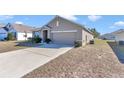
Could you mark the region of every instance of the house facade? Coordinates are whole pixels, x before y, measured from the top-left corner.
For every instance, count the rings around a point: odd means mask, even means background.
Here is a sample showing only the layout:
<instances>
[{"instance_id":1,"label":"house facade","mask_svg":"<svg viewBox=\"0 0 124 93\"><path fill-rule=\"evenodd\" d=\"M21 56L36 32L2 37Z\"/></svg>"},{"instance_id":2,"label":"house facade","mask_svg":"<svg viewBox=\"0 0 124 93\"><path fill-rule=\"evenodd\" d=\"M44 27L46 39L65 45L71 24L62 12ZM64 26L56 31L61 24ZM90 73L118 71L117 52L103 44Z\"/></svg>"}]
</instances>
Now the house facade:
<instances>
[{"instance_id":1,"label":"house facade","mask_svg":"<svg viewBox=\"0 0 124 93\"><path fill-rule=\"evenodd\" d=\"M112 40L119 41L124 41L124 29L120 29L111 33L103 34L105 35L100 36L100 39Z\"/></svg>"},{"instance_id":2,"label":"house facade","mask_svg":"<svg viewBox=\"0 0 124 93\"><path fill-rule=\"evenodd\" d=\"M109 33L107 34L102 35L98 38L105 40L115 40L115 35L111 33Z\"/></svg>"},{"instance_id":3,"label":"house facade","mask_svg":"<svg viewBox=\"0 0 124 93\"><path fill-rule=\"evenodd\" d=\"M11 24L9 23L3 27L0 28L0 40L5 40L3 39L7 38L8 33L10 33L11 32L14 36L16 40L27 40L28 38L32 38L33 35L32 34L33 28L25 25L19 24Z\"/></svg>"},{"instance_id":4,"label":"house facade","mask_svg":"<svg viewBox=\"0 0 124 93\"><path fill-rule=\"evenodd\" d=\"M36 34L40 36L38 37L41 37L44 42L47 38L48 38L52 40L53 43L64 44L69 44L73 45L75 41L79 41L83 44L81 45L86 45L84 44L91 42L89 41L93 39L93 35L92 34L88 29L81 25L66 19L59 16L57 16L47 24L42 27L35 32L34 33L34 37Z\"/></svg>"},{"instance_id":5,"label":"house facade","mask_svg":"<svg viewBox=\"0 0 124 93\"><path fill-rule=\"evenodd\" d=\"M2 27L0 27L0 40L4 40L7 36L7 31Z\"/></svg>"},{"instance_id":6,"label":"house facade","mask_svg":"<svg viewBox=\"0 0 124 93\"><path fill-rule=\"evenodd\" d=\"M121 32L115 35L115 40L118 41L124 41L124 31L122 32Z\"/></svg>"}]
</instances>

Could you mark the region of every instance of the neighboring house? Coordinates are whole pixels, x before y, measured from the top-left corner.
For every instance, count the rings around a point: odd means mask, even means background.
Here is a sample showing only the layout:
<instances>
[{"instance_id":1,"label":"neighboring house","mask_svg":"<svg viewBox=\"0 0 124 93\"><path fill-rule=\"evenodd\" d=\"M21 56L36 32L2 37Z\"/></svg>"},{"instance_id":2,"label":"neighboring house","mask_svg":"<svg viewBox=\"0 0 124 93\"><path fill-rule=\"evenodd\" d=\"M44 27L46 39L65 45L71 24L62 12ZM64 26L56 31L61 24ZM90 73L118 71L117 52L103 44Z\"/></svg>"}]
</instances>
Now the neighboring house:
<instances>
[{"instance_id":1,"label":"neighboring house","mask_svg":"<svg viewBox=\"0 0 124 93\"><path fill-rule=\"evenodd\" d=\"M115 35L115 40L118 41L124 41L124 29L121 29L119 30L112 33Z\"/></svg>"},{"instance_id":2,"label":"neighboring house","mask_svg":"<svg viewBox=\"0 0 124 93\"><path fill-rule=\"evenodd\" d=\"M105 34L99 37L102 39L111 40L120 41L124 41L124 29L120 29L111 33Z\"/></svg>"},{"instance_id":3,"label":"neighboring house","mask_svg":"<svg viewBox=\"0 0 124 93\"><path fill-rule=\"evenodd\" d=\"M115 35L111 33L107 33L107 34L102 35L98 38L105 40L115 40Z\"/></svg>"},{"instance_id":4,"label":"neighboring house","mask_svg":"<svg viewBox=\"0 0 124 93\"><path fill-rule=\"evenodd\" d=\"M7 34L10 32L13 33L14 37L15 35L16 40L27 40L28 38L32 38L32 34L33 28L32 27L21 24L11 24L9 23L3 27L0 28L0 38L3 38L1 39L6 38L7 38Z\"/></svg>"},{"instance_id":5,"label":"neighboring house","mask_svg":"<svg viewBox=\"0 0 124 93\"><path fill-rule=\"evenodd\" d=\"M7 36L7 31L2 27L0 27L0 40L4 40Z\"/></svg>"},{"instance_id":6,"label":"neighboring house","mask_svg":"<svg viewBox=\"0 0 124 93\"><path fill-rule=\"evenodd\" d=\"M39 28L34 32L33 33L34 36L39 35L42 39L44 41L48 38L52 40L53 43L64 44L69 44L73 45L75 41L79 41L83 44L81 45L86 45L84 44L91 42L89 41L93 39L93 36L91 32L85 27L81 25L66 19L59 16L57 16L47 24L40 28Z\"/></svg>"}]
</instances>

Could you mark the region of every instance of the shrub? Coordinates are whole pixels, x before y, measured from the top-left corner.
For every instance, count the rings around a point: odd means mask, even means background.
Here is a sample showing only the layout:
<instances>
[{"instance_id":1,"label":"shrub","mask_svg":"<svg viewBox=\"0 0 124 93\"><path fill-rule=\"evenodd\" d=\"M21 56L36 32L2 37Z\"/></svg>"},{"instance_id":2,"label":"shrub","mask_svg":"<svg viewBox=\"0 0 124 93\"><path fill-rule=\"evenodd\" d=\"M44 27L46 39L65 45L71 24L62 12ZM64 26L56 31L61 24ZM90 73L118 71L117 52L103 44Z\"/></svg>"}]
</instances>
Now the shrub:
<instances>
[{"instance_id":1,"label":"shrub","mask_svg":"<svg viewBox=\"0 0 124 93\"><path fill-rule=\"evenodd\" d=\"M51 41L51 39L46 39L45 41L48 45Z\"/></svg>"},{"instance_id":2,"label":"shrub","mask_svg":"<svg viewBox=\"0 0 124 93\"><path fill-rule=\"evenodd\" d=\"M80 41L75 41L74 43L74 47L78 47L82 46L82 42Z\"/></svg>"},{"instance_id":3,"label":"shrub","mask_svg":"<svg viewBox=\"0 0 124 93\"><path fill-rule=\"evenodd\" d=\"M10 40L15 40L15 38L13 34L14 33L8 33L7 38L5 39Z\"/></svg>"},{"instance_id":4,"label":"shrub","mask_svg":"<svg viewBox=\"0 0 124 93\"><path fill-rule=\"evenodd\" d=\"M37 43L41 43L42 39L38 36L35 36L32 40L33 40L33 42Z\"/></svg>"}]
</instances>

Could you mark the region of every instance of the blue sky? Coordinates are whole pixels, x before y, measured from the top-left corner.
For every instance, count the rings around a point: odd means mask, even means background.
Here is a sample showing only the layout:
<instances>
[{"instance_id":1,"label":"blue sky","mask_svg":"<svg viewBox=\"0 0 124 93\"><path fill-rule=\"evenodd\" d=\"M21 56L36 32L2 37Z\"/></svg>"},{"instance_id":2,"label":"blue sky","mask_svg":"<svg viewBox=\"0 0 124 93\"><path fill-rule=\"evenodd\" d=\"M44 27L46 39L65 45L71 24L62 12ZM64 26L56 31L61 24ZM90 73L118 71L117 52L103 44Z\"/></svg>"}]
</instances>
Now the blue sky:
<instances>
[{"instance_id":1,"label":"blue sky","mask_svg":"<svg viewBox=\"0 0 124 93\"><path fill-rule=\"evenodd\" d=\"M75 15L61 15L61 16L73 21L74 21L81 24L85 25L90 28L96 28L96 30L102 34L109 33L115 31L119 29L124 29L124 16L120 16L114 15L116 16L109 16L111 15L107 16L89 15L90 16L79 15L73 16ZM10 15L12 16L8 15L4 15L2 16L1 14L0 19L0 23L9 23L7 22L12 23L24 24L29 25L35 27L40 27L48 22L53 18L55 17L52 15L40 15L42 16L38 15L15 15L17 16Z\"/></svg>"}]
</instances>

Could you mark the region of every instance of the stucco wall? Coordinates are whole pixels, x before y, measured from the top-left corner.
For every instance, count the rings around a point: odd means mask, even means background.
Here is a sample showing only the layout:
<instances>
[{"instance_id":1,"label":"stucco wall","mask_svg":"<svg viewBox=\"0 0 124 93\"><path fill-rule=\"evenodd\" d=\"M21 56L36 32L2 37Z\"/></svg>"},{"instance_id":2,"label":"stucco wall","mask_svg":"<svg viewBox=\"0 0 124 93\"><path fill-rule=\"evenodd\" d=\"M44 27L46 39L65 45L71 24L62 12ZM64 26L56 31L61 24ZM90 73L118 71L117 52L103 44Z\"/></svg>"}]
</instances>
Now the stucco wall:
<instances>
[{"instance_id":1,"label":"stucco wall","mask_svg":"<svg viewBox=\"0 0 124 93\"><path fill-rule=\"evenodd\" d=\"M124 41L124 33L123 33L116 35L115 38L116 41Z\"/></svg>"},{"instance_id":2,"label":"stucco wall","mask_svg":"<svg viewBox=\"0 0 124 93\"><path fill-rule=\"evenodd\" d=\"M83 41L82 39L83 45L84 45L90 42L90 40L93 40L93 35L83 30L82 29L83 34L82 32L83 37L82 35Z\"/></svg>"},{"instance_id":3,"label":"stucco wall","mask_svg":"<svg viewBox=\"0 0 124 93\"><path fill-rule=\"evenodd\" d=\"M76 30L77 32L76 32L76 40L82 40L82 28L66 20L64 20L60 18L55 19L51 22L48 25L53 28L51 29L52 31L71 31L71 30ZM53 37L51 36L51 37ZM51 34L52 35L52 34Z\"/></svg>"},{"instance_id":4,"label":"stucco wall","mask_svg":"<svg viewBox=\"0 0 124 93\"><path fill-rule=\"evenodd\" d=\"M5 40L3 39L7 37L7 32L2 28L0 30L0 40Z\"/></svg>"}]
</instances>

